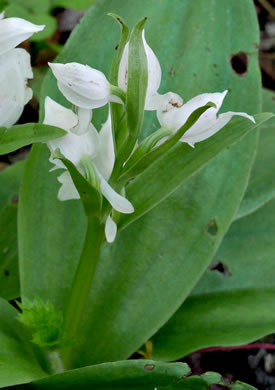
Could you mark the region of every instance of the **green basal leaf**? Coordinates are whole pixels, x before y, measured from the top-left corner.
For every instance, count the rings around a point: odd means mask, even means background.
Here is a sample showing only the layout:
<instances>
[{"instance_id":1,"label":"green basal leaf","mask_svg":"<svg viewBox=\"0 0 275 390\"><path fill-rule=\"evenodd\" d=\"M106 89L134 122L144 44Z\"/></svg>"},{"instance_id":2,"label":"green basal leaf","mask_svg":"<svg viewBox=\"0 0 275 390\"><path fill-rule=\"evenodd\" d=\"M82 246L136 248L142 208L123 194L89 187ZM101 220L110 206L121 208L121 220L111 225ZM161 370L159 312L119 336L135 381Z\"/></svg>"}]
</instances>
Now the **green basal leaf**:
<instances>
[{"instance_id":1,"label":"green basal leaf","mask_svg":"<svg viewBox=\"0 0 275 390\"><path fill-rule=\"evenodd\" d=\"M17 235L17 212L19 188L24 168L24 162L18 162L6 168L0 172L0 184L1 188L0 197L0 229L1 233L0 238L0 296L8 300L14 299L20 297L20 291L18 269Z\"/></svg>"},{"instance_id":2,"label":"green basal leaf","mask_svg":"<svg viewBox=\"0 0 275 390\"><path fill-rule=\"evenodd\" d=\"M51 389L55 390L62 389L76 389L83 390L89 388L93 388L103 390L127 390L131 389L140 390L157 388L161 390L165 388L172 389L177 389L177 383L185 380L185 376L189 374L190 370L186 363L174 363L170 364L148 360L130 360L128 361L121 361L91 366L70 371L33 382L30 387L33 389Z\"/></svg>"},{"instance_id":3,"label":"green basal leaf","mask_svg":"<svg viewBox=\"0 0 275 390\"><path fill-rule=\"evenodd\" d=\"M43 124L35 123L29 123L27 124L14 126L8 129L4 128L0 128L0 154L6 154L14 151L20 148L34 143L38 143L45 142L49 140L58 138L63 136L67 133L65 131L59 128Z\"/></svg>"},{"instance_id":4,"label":"green basal leaf","mask_svg":"<svg viewBox=\"0 0 275 390\"><path fill-rule=\"evenodd\" d=\"M62 161L70 173L75 186L78 191L84 207L86 215L90 217L93 216L100 216L102 205L102 198L101 194L96 187L90 184L83 176L73 164L72 162L67 159L57 150L53 153L53 159L57 158ZM95 174L96 176L96 172L92 172Z\"/></svg>"},{"instance_id":5,"label":"green basal leaf","mask_svg":"<svg viewBox=\"0 0 275 390\"><path fill-rule=\"evenodd\" d=\"M269 113L255 115L256 125L246 119L235 120L230 123L216 135L196 145L194 150L189 145L181 143L177 145L160 159L141 174L127 186L127 197L131 202L135 209L135 214L122 215L119 224L120 228L124 227L146 213L173 192L191 176L225 149L233 145L239 141L251 131L254 130L263 123L275 115Z\"/></svg>"},{"instance_id":6,"label":"green basal leaf","mask_svg":"<svg viewBox=\"0 0 275 390\"><path fill-rule=\"evenodd\" d=\"M16 320L18 311L2 298L0 298L0 308L1 312L0 327L0 388L25 383L47 376L40 366L34 354L30 343L29 342L29 336L22 325Z\"/></svg>"},{"instance_id":7,"label":"green basal leaf","mask_svg":"<svg viewBox=\"0 0 275 390\"><path fill-rule=\"evenodd\" d=\"M155 359L175 360L198 349L216 346L230 346L247 344L275 331L275 304L274 300L275 284L273 275L270 271L273 267L275 247L274 243L275 225L274 217L275 207L274 199L254 213L234 222L224 239L214 259L213 266L218 262L224 269L224 273L214 270L208 269L194 290L192 296L188 298L177 312L153 338L153 355Z\"/></svg>"},{"instance_id":8,"label":"green basal leaf","mask_svg":"<svg viewBox=\"0 0 275 390\"><path fill-rule=\"evenodd\" d=\"M99 0L52 0L52 6L55 7L71 8L74 9L85 10L87 9L98 1Z\"/></svg>"},{"instance_id":9,"label":"green basal leaf","mask_svg":"<svg viewBox=\"0 0 275 390\"><path fill-rule=\"evenodd\" d=\"M262 124L260 134L257 155L251 173L247 189L243 200L236 216L236 219L246 216L261 207L275 196L275 181L274 170L275 158L274 154L275 134L275 118L274 118ZM263 101L263 111L267 111L275 113L275 92L263 89L262 91Z\"/></svg>"}]
</instances>

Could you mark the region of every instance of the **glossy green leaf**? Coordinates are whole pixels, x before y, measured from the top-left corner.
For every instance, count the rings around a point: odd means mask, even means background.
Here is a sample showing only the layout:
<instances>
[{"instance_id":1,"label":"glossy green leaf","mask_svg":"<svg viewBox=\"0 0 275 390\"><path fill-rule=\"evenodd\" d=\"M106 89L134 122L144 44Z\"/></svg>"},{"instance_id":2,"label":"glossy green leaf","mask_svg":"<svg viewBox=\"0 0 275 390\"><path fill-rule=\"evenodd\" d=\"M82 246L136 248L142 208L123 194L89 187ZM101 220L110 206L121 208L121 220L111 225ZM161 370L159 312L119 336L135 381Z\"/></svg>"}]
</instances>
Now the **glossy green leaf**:
<instances>
[{"instance_id":1,"label":"glossy green leaf","mask_svg":"<svg viewBox=\"0 0 275 390\"><path fill-rule=\"evenodd\" d=\"M235 222L225 237L215 257L215 262L221 263L225 268L225 274L216 270L208 270L198 284L193 292L193 296L187 299L178 311L158 333L153 337L153 356L157 359L174 360L198 349L214 346L227 346L247 344L275 331L275 283L272 271L274 265L275 247L274 243L275 227L275 201L274 199L254 213Z\"/></svg>"},{"instance_id":2,"label":"glossy green leaf","mask_svg":"<svg viewBox=\"0 0 275 390\"><path fill-rule=\"evenodd\" d=\"M254 211L265 204L275 196L275 178L274 173L275 155L274 151L275 139L275 117L269 121L263 124L261 128L257 154L255 162L252 169L251 174L246 192L237 214L236 218L242 217ZM275 113L275 92L263 89L263 110Z\"/></svg>"},{"instance_id":3,"label":"glossy green leaf","mask_svg":"<svg viewBox=\"0 0 275 390\"><path fill-rule=\"evenodd\" d=\"M40 389L65 390L76 389L83 390L89 388L94 388L100 390L127 390L131 389L138 390L147 390L156 388L160 389L181 389L181 386L177 386L179 382L184 381L184 377L190 372L189 367L184 363L174 363L170 364L148 360L130 360L91 366L55 375L35 382L31 384L30 388L35 389ZM29 386L24 387L22 388L29 388Z\"/></svg>"},{"instance_id":4,"label":"glossy green leaf","mask_svg":"<svg viewBox=\"0 0 275 390\"><path fill-rule=\"evenodd\" d=\"M43 14L48 12L50 8L51 4L51 0L45 0L41 1L33 0L7 0L10 4L23 7L27 13L28 12L35 14Z\"/></svg>"},{"instance_id":5,"label":"glossy green leaf","mask_svg":"<svg viewBox=\"0 0 275 390\"><path fill-rule=\"evenodd\" d=\"M46 374L39 365L35 357L28 341L28 335L25 331L24 327L16 320L17 312L10 304L1 298L0 299L0 308L1 312L0 327L0 388L28 382L46 376Z\"/></svg>"},{"instance_id":6,"label":"glossy green leaf","mask_svg":"<svg viewBox=\"0 0 275 390\"><path fill-rule=\"evenodd\" d=\"M12 127L8 129L4 128L0 128L0 154L6 154L16 150L24 146L34 143L38 143L45 142L52 139L58 138L65 135L66 133L65 131L59 128L43 124L35 123L27 123L29 124L17 125Z\"/></svg>"},{"instance_id":7,"label":"glossy green leaf","mask_svg":"<svg viewBox=\"0 0 275 390\"><path fill-rule=\"evenodd\" d=\"M256 131L230 149L226 150L151 211L120 233L115 243L106 247L96 273L77 348L74 352L74 365L78 367L106 361L112 361L127 358L160 328L180 306L210 263L218 246L229 226L243 196L256 147ZM261 85L255 45L258 41L257 21L254 7L250 0L239 1L215 0L210 4L204 0L191 1L175 0L175 7L167 0L138 1L133 8L126 0L101 0L92 7L72 34L57 61L64 62L77 61L88 64L109 74L114 49L119 39L119 32L113 29L113 20L105 15L110 11L120 14L130 26L144 16L148 17L146 35L147 41L158 56L163 70L161 93L171 90L178 93L184 92L185 101L198 93L220 91L231 88L222 110L246 111L252 115L260 109L260 91ZM64 308L70 284L83 243L83 230L86 223L79 202L57 202L56 195L59 186L54 173L48 173L50 165L46 160L48 153L36 145L27 163L21 196L19 224L21 256L20 260L22 291L31 300L34 296L47 297L58 307ZM250 54L248 71L242 78L231 69L229 58L240 51ZM57 89L55 78L50 73L46 78L42 95L48 95L63 104L68 105ZM159 127L153 113L146 113L142 139ZM93 117L97 124L104 120L105 110L94 110Z\"/></svg>"},{"instance_id":8,"label":"glossy green leaf","mask_svg":"<svg viewBox=\"0 0 275 390\"><path fill-rule=\"evenodd\" d=\"M32 150L26 163L20 195L19 210L19 230L20 276L22 294L32 300L37 296L46 301L48 299L58 308L63 309L64 305L82 248L86 227L86 220L81 202L77 200L62 202L57 199L57 195L60 185L57 180L61 171L48 172L54 166L49 163L49 152L47 147L43 145L35 145ZM59 221L67 221L62 223Z\"/></svg>"},{"instance_id":9,"label":"glossy green leaf","mask_svg":"<svg viewBox=\"0 0 275 390\"><path fill-rule=\"evenodd\" d=\"M52 2L52 6L55 7L60 7L76 9L83 10L87 9L92 5L98 1L99 0L51 0Z\"/></svg>"},{"instance_id":10,"label":"glossy green leaf","mask_svg":"<svg viewBox=\"0 0 275 390\"><path fill-rule=\"evenodd\" d=\"M20 297L20 291L18 269L17 235L17 208L19 188L24 168L24 162L19 162L6 168L0 172L0 184L1 188L0 197L0 229L1 233L0 238L0 296L6 299L12 299Z\"/></svg>"}]
</instances>

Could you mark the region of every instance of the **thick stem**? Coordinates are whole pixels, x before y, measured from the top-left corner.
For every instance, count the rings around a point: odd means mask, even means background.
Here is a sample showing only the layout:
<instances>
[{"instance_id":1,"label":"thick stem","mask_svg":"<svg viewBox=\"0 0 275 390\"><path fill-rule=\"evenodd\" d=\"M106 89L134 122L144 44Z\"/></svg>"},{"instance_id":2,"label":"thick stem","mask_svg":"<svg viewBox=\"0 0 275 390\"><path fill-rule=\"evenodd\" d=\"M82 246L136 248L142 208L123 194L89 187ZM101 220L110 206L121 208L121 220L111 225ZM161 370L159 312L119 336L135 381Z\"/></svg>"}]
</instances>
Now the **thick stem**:
<instances>
[{"instance_id":1,"label":"thick stem","mask_svg":"<svg viewBox=\"0 0 275 390\"><path fill-rule=\"evenodd\" d=\"M100 252L104 238L104 227L96 217L90 217L88 220L88 224L85 241L82 253L74 279L72 286L71 293L68 302L67 310L65 314L64 328L66 340L73 343L77 338L81 322L86 306L89 294L99 258ZM65 363L66 368L69 369L71 365L72 353L72 348L71 346L64 349L64 355L63 359Z\"/></svg>"}]
</instances>

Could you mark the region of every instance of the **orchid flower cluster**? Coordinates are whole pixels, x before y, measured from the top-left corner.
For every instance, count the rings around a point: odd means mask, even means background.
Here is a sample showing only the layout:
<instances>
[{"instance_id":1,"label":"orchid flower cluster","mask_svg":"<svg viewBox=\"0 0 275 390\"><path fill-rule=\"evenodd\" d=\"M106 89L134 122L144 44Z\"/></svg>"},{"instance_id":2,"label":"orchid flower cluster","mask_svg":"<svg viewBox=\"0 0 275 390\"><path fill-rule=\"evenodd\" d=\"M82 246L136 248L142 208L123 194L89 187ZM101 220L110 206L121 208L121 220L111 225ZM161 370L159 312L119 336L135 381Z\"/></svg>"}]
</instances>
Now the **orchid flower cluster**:
<instances>
[{"instance_id":1,"label":"orchid flower cluster","mask_svg":"<svg viewBox=\"0 0 275 390\"><path fill-rule=\"evenodd\" d=\"M0 15L0 83L1 87L0 94L0 126L9 128L18 120L22 113L25 105L32 97L32 91L27 84L27 79L33 78L33 74L31 66L30 57L29 53L25 49L15 47L28 38L33 34L44 29L45 25L35 25L23 19L14 17L4 19L4 11Z\"/></svg>"},{"instance_id":2,"label":"orchid flower cluster","mask_svg":"<svg viewBox=\"0 0 275 390\"><path fill-rule=\"evenodd\" d=\"M66 136L47 142L51 153L50 161L56 166L52 169L61 168L66 170L57 178L61 185L57 196L61 200L78 199L80 196L69 172L61 160L53 157L57 149L66 159L71 161L78 170L103 196L111 207L105 215L105 234L107 242L113 242L116 236L119 213L134 213L134 207L126 197L125 182L123 187L117 185L116 179L131 165L147 153L158 148L181 129L186 123L188 119L196 110L210 102L212 105L205 110L188 130L181 136L180 141L185 142L194 147L195 143L202 141L216 133L229 122L234 115L245 117L254 122L253 116L240 112L229 112L218 115L227 91L214 93L206 93L196 96L183 105L183 100L178 94L171 92L162 95L158 93L162 76L160 64L156 56L145 40L144 30L142 29L140 40L146 59L145 69L141 69L145 74L146 85L143 110L156 111L157 117L160 124L160 129L140 144L138 140L139 134L136 135L127 154L123 153L116 142L119 138L129 138L129 129L123 130L123 120L120 120L121 128L115 129L111 107L120 105L121 118L126 118L126 128L130 114L127 111L128 88L131 71L130 66L133 49L131 50L133 30L121 53L119 64L116 75L117 85L112 85L102 72L89 66L74 62L65 64L59 63L53 63L49 64L53 73L57 80L58 88L65 97L73 106L72 110L65 108L47 96L45 103L45 116L44 123L62 128L67 132ZM92 110L100 107L109 104L109 116L99 133L91 122ZM136 101L141 93L136 89Z\"/></svg>"}]
</instances>

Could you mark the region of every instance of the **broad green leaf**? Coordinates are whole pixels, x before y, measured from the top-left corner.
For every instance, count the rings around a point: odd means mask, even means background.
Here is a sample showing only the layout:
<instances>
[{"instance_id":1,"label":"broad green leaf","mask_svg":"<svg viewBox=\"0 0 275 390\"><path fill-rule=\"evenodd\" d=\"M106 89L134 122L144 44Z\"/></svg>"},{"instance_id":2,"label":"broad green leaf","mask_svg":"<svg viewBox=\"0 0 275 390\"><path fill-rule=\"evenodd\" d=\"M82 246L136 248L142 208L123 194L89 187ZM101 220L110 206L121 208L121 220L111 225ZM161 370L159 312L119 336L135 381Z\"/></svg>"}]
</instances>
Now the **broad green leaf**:
<instances>
[{"instance_id":1,"label":"broad green leaf","mask_svg":"<svg viewBox=\"0 0 275 390\"><path fill-rule=\"evenodd\" d=\"M181 389L179 383L185 380L185 376L190 372L189 367L184 363L173 363L169 364L150 360L130 360L128 361L121 361L92 366L70 371L45 378L31 383L31 386L24 386L23 388L39 389L64 390L76 389L83 390L89 388L101 390L127 390L131 389L138 390L150 390L155 388L162 389ZM202 379L202 383L207 384ZM198 387L193 389L199 390ZM208 388L204 387L205 390Z\"/></svg>"},{"instance_id":2,"label":"broad green leaf","mask_svg":"<svg viewBox=\"0 0 275 390\"><path fill-rule=\"evenodd\" d=\"M20 297L20 292L18 270L17 236L17 208L19 188L24 168L24 162L20 162L15 164L14 164L0 172L0 184L1 188L0 197L0 229L1 233L0 238L0 296L6 299L12 299Z\"/></svg>"},{"instance_id":3,"label":"broad green leaf","mask_svg":"<svg viewBox=\"0 0 275 390\"><path fill-rule=\"evenodd\" d=\"M29 12L35 14L44 14L48 12L49 12L50 7L51 3L51 0L45 0L41 1L33 0L6 0L12 5L20 6L25 9L26 12Z\"/></svg>"},{"instance_id":4,"label":"broad green leaf","mask_svg":"<svg viewBox=\"0 0 275 390\"><path fill-rule=\"evenodd\" d=\"M99 0L51 0L53 8L54 7L60 7L77 9L82 10L88 9L89 7L98 1Z\"/></svg>"},{"instance_id":5,"label":"broad green leaf","mask_svg":"<svg viewBox=\"0 0 275 390\"><path fill-rule=\"evenodd\" d=\"M241 345L251 342L275 331L275 283L272 271L274 266L275 248L274 242L275 228L275 201L274 199L254 213L235 222L225 237L214 259L224 265L227 275L215 270L208 270L198 284L193 292L193 296L187 299L178 311L158 333L153 337L153 355L155 359L175 360L189 353L202 348L214 346L224 346Z\"/></svg>"},{"instance_id":6,"label":"broad green leaf","mask_svg":"<svg viewBox=\"0 0 275 390\"><path fill-rule=\"evenodd\" d=\"M256 131L252 133L242 141L224 152L151 211L120 233L115 243L106 247L98 266L77 349L74 353L75 367L127 358L160 328L180 306L210 263L218 246L229 226L243 196L256 147ZM160 93L171 91L184 94L185 101L198 93L220 91L230 88L223 110L245 111L252 114L260 110L260 76L255 45L258 41L257 21L254 6L250 0L239 1L215 0L210 4L204 0L190 1L174 0L174 7L169 0L141 0L133 7L125 0L102 0L93 6L72 34L57 61L64 62L77 61L88 64L109 74L114 49L119 39L119 32L113 29L113 21L105 15L111 11L120 15L131 25L144 16L148 17L146 35L147 41L158 56L163 70L163 80ZM79 202L57 202L56 195L59 186L54 173L48 173L50 165L45 159L49 156L42 147L35 146L27 163L21 196L19 225L21 254L20 265L22 272L21 284L24 295L31 299L37 295L42 299L48 296L57 307L64 308L70 285L83 242L85 220ZM250 54L248 71L242 78L231 69L229 58L240 51ZM46 76L42 95L48 95L63 104L68 105L58 90L53 75ZM147 113L142 138L159 127L153 113ZM106 111L94 110L95 123L103 122Z\"/></svg>"},{"instance_id":7,"label":"broad green leaf","mask_svg":"<svg viewBox=\"0 0 275 390\"><path fill-rule=\"evenodd\" d=\"M0 309L1 313L0 326L0 388L29 382L36 379L41 378L47 375L42 369L35 357L28 341L28 335L25 331L24 327L16 320L17 312L10 304L1 298L0 299Z\"/></svg>"},{"instance_id":8,"label":"broad green leaf","mask_svg":"<svg viewBox=\"0 0 275 390\"><path fill-rule=\"evenodd\" d=\"M27 123L29 124L17 125L12 127L8 129L4 128L0 128L0 154L6 154L16 150L24 146L29 145L33 143L39 143L64 136L66 133L65 131L59 128L43 124L35 123Z\"/></svg>"},{"instance_id":9,"label":"broad green leaf","mask_svg":"<svg viewBox=\"0 0 275 390\"><path fill-rule=\"evenodd\" d=\"M255 162L252 169L251 174L246 192L237 214L236 218L239 218L249 214L265 204L275 196L275 178L274 173L275 155L274 151L275 137L275 117L269 121L263 124L261 127L258 150ZM275 113L275 92L264 89L262 90L263 97L263 110Z\"/></svg>"},{"instance_id":10,"label":"broad green leaf","mask_svg":"<svg viewBox=\"0 0 275 390\"><path fill-rule=\"evenodd\" d=\"M76 200L61 202L56 198L60 185L57 180L61 171L49 172L53 165L49 163L49 152L47 147L43 145L36 145L32 150L26 163L20 195L19 210L19 230L20 276L22 295L32 299L38 296L43 300L49 299L56 307L62 309L67 296L82 248L86 227L86 220L81 202ZM59 274L59 270L62 274L62 280Z\"/></svg>"},{"instance_id":11,"label":"broad green leaf","mask_svg":"<svg viewBox=\"0 0 275 390\"><path fill-rule=\"evenodd\" d=\"M53 35L57 29L57 23L55 17L45 13L35 12L36 10L30 10L18 1L17 0L17 4L11 3L5 8L5 17L17 17L22 18L31 22L38 25L46 25L43 31L36 33L29 38L29 40L34 41L40 41ZM44 0L35 2L38 4L44 3ZM38 12L40 7L36 7ZM45 7L41 6L41 10ZM29 5L27 2L27 6ZM21 2L24 3L26 2Z\"/></svg>"}]
</instances>

